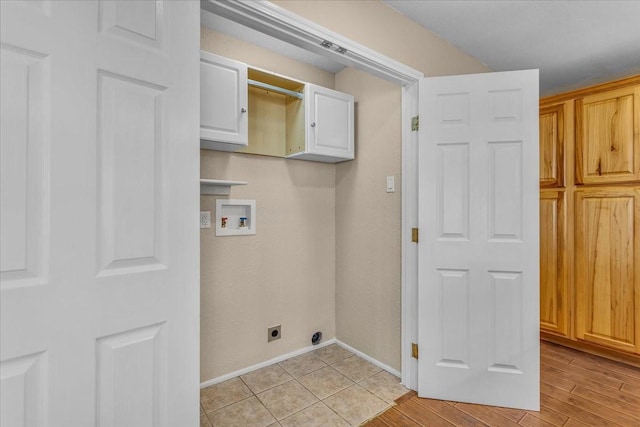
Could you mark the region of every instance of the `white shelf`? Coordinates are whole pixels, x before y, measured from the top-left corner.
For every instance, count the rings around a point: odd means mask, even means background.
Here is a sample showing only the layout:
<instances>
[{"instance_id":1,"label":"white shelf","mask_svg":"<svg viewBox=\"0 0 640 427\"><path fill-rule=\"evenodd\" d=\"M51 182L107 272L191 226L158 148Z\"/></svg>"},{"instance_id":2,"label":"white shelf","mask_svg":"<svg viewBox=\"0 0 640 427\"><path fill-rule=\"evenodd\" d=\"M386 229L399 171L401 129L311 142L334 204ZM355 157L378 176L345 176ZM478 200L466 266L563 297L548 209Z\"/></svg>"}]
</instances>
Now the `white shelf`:
<instances>
[{"instance_id":1,"label":"white shelf","mask_svg":"<svg viewBox=\"0 0 640 427\"><path fill-rule=\"evenodd\" d=\"M229 195L231 186L241 185L245 185L249 184L245 181L218 180L216 179L200 179L200 193L207 195Z\"/></svg>"}]
</instances>

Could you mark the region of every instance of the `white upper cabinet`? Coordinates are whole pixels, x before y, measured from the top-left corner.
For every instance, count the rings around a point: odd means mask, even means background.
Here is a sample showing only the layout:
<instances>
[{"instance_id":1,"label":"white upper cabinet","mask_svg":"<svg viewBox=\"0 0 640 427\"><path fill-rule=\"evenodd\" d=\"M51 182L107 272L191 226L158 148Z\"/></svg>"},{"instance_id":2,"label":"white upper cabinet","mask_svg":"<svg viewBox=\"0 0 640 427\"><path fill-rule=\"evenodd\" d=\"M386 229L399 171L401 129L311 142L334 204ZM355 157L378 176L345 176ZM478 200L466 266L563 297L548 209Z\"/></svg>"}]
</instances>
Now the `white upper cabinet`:
<instances>
[{"instance_id":1,"label":"white upper cabinet","mask_svg":"<svg viewBox=\"0 0 640 427\"><path fill-rule=\"evenodd\" d=\"M334 163L354 159L354 96L311 84L305 84L305 143L304 150L287 156L292 158L328 162Z\"/></svg>"},{"instance_id":2,"label":"white upper cabinet","mask_svg":"<svg viewBox=\"0 0 640 427\"><path fill-rule=\"evenodd\" d=\"M243 63L235 61L216 55L201 51L200 74L201 93L200 98L200 128L201 148L228 151L235 151L248 145L248 111L247 65Z\"/></svg>"},{"instance_id":3,"label":"white upper cabinet","mask_svg":"<svg viewBox=\"0 0 640 427\"><path fill-rule=\"evenodd\" d=\"M201 148L214 150L231 151L295 159L334 163L354 159L354 99L352 95L256 69L248 68L246 64L201 51L200 77L201 81L200 114L200 128Z\"/></svg>"}]
</instances>

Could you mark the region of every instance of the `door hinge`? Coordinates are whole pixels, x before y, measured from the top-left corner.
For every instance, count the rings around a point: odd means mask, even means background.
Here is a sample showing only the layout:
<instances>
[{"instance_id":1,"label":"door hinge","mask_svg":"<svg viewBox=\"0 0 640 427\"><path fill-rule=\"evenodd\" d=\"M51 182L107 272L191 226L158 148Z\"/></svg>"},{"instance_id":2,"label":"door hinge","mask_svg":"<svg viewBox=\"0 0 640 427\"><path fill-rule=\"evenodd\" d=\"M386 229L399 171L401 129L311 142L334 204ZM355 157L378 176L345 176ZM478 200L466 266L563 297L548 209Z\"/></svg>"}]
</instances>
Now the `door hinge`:
<instances>
[{"instance_id":1,"label":"door hinge","mask_svg":"<svg viewBox=\"0 0 640 427\"><path fill-rule=\"evenodd\" d=\"M414 343L412 343L411 346L411 353L413 358L418 359L418 344Z\"/></svg>"},{"instance_id":2,"label":"door hinge","mask_svg":"<svg viewBox=\"0 0 640 427\"><path fill-rule=\"evenodd\" d=\"M411 238L412 242L417 243L418 243L419 239L419 232L418 228L412 228L411 231Z\"/></svg>"},{"instance_id":3,"label":"door hinge","mask_svg":"<svg viewBox=\"0 0 640 427\"><path fill-rule=\"evenodd\" d=\"M413 116L411 120L411 131L418 131L419 129L419 116Z\"/></svg>"}]
</instances>

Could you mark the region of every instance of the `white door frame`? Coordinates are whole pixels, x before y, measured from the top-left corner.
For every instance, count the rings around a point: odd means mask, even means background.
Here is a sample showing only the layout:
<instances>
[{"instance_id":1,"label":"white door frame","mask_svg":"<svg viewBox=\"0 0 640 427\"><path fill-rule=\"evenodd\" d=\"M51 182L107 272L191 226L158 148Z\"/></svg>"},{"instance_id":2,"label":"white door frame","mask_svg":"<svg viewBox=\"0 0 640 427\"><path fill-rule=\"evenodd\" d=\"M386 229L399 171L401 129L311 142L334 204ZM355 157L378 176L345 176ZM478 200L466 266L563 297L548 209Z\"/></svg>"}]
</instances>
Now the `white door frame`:
<instances>
[{"instance_id":1,"label":"white door frame","mask_svg":"<svg viewBox=\"0 0 640 427\"><path fill-rule=\"evenodd\" d=\"M411 357L411 343L417 343L418 336L417 275L418 271L417 254L417 245L411 241L411 228L418 226L418 189L417 132L411 132L411 117L418 115L418 81L424 77L423 73L392 59L267 1L241 0L230 2L219 2L215 0L203 0L200 8L299 47L395 83L402 85L402 224L402 312L401 341L402 383L408 388L417 390L418 382L417 360ZM330 41L331 47L327 48L320 45L324 41ZM337 48L345 48L347 53L338 53Z\"/></svg>"}]
</instances>

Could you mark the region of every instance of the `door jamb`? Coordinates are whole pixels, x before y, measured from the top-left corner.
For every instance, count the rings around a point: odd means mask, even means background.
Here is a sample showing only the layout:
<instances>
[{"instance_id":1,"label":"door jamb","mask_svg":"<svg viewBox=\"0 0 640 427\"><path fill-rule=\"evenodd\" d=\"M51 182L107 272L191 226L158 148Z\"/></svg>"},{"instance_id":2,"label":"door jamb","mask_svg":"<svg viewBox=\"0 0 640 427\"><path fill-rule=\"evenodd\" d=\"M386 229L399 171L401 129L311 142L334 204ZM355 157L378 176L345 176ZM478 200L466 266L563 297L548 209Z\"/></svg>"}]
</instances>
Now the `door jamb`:
<instances>
[{"instance_id":1,"label":"door jamb","mask_svg":"<svg viewBox=\"0 0 640 427\"><path fill-rule=\"evenodd\" d=\"M401 343L402 383L408 388L417 390L418 382L417 360L411 357L411 342L417 343L418 335L418 308L417 304L418 284L418 248L411 238L411 228L418 225L418 157L417 132L411 132L411 118L418 115L418 81L424 77L423 73L377 52L267 1L244 1L222 2L214 0L201 0L201 9L208 11L302 48L327 57L333 60L401 85L402 89L402 220L401 227L402 255L401 290L402 294L401 313ZM324 40L330 42L329 47L323 47Z\"/></svg>"}]
</instances>

